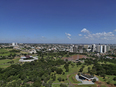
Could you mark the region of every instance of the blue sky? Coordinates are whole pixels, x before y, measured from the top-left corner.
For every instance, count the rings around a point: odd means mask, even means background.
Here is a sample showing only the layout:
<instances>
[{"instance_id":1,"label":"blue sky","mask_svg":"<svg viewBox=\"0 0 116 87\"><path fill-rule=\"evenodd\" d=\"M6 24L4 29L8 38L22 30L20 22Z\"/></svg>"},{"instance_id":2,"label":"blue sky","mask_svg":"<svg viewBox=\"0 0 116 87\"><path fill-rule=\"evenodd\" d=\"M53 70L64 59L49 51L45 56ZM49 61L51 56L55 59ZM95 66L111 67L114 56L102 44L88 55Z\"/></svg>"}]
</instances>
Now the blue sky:
<instances>
[{"instance_id":1,"label":"blue sky","mask_svg":"<svg viewBox=\"0 0 116 87\"><path fill-rule=\"evenodd\" d=\"M0 41L1 43L6 42L31 43L116 43L116 0L0 0Z\"/></svg>"}]
</instances>

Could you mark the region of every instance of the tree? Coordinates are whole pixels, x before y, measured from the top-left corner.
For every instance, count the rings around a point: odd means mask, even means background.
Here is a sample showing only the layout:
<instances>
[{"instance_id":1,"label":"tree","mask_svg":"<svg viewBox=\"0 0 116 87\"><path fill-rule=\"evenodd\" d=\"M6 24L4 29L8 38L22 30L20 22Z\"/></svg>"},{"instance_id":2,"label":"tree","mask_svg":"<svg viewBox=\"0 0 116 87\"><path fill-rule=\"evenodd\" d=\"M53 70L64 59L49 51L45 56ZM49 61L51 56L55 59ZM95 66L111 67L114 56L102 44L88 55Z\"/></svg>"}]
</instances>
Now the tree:
<instances>
[{"instance_id":1,"label":"tree","mask_svg":"<svg viewBox=\"0 0 116 87\"><path fill-rule=\"evenodd\" d=\"M67 85L61 83L60 86L61 87L67 87Z\"/></svg>"},{"instance_id":2,"label":"tree","mask_svg":"<svg viewBox=\"0 0 116 87\"><path fill-rule=\"evenodd\" d=\"M68 62L68 59L66 59L66 62Z\"/></svg>"},{"instance_id":3,"label":"tree","mask_svg":"<svg viewBox=\"0 0 116 87\"><path fill-rule=\"evenodd\" d=\"M53 81L57 80L56 79L56 76L53 76Z\"/></svg>"},{"instance_id":4,"label":"tree","mask_svg":"<svg viewBox=\"0 0 116 87\"><path fill-rule=\"evenodd\" d=\"M61 68L57 68L56 73L58 74L62 74L63 70Z\"/></svg>"},{"instance_id":5,"label":"tree","mask_svg":"<svg viewBox=\"0 0 116 87\"><path fill-rule=\"evenodd\" d=\"M62 78L60 77L58 77L59 82L62 81Z\"/></svg>"},{"instance_id":6,"label":"tree","mask_svg":"<svg viewBox=\"0 0 116 87\"><path fill-rule=\"evenodd\" d=\"M41 87L41 83L37 81L33 83L33 87Z\"/></svg>"},{"instance_id":7,"label":"tree","mask_svg":"<svg viewBox=\"0 0 116 87\"><path fill-rule=\"evenodd\" d=\"M72 63L71 62L72 68L76 65L74 63Z\"/></svg>"},{"instance_id":8,"label":"tree","mask_svg":"<svg viewBox=\"0 0 116 87\"><path fill-rule=\"evenodd\" d=\"M92 82L96 82L96 79L93 79Z\"/></svg>"},{"instance_id":9,"label":"tree","mask_svg":"<svg viewBox=\"0 0 116 87\"><path fill-rule=\"evenodd\" d=\"M83 70L83 68L80 68L79 72L82 72Z\"/></svg>"},{"instance_id":10,"label":"tree","mask_svg":"<svg viewBox=\"0 0 116 87\"><path fill-rule=\"evenodd\" d=\"M116 77L114 77L113 80L116 81Z\"/></svg>"}]
</instances>

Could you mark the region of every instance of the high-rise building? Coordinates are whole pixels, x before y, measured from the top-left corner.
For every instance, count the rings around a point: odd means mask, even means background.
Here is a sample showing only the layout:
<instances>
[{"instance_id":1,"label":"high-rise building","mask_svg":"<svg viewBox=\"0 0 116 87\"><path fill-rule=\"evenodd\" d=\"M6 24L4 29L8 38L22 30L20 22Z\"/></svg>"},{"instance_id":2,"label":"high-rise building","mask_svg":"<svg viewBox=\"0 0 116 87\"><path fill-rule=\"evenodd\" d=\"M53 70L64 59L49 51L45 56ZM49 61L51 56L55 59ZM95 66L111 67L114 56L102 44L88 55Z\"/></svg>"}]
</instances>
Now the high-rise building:
<instances>
[{"instance_id":1,"label":"high-rise building","mask_svg":"<svg viewBox=\"0 0 116 87\"><path fill-rule=\"evenodd\" d=\"M16 45L17 47L17 42Z\"/></svg>"},{"instance_id":2,"label":"high-rise building","mask_svg":"<svg viewBox=\"0 0 116 87\"><path fill-rule=\"evenodd\" d=\"M70 52L73 52L73 46L74 45L70 46Z\"/></svg>"},{"instance_id":3,"label":"high-rise building","mask_svg":"<svg viewBox=\"0 0 116 87\"><path fill-rule=\"evenodd\" d=\"M15 46L15 43L13 41L12 46Z\"/></svg>"},{"instance_id":4,"label":"high-rise building","mask_svg":"<svg viewBox=\"0 0 116 87\"><path fill-rule=\"evenodd\" d=\"M103 47L104 46L100 45L100 53L103 53Z\"/></svg>"},{"instance_id":5,"label":"high-rise building","mask_svg":"<svg viewBox=\"0 0 116 87\"><path fill-rule=\"evenodd\" d=\"M93 53L96 49L96 45L94 43L92 46L92 51Z\"/></svg>"},{"instance_id":6,"label":"high-rise building","mask_svg":"<svg viewBox=\"0 0 116 87\"><path fill-rule=\"evenodd\" d=\"M88 45L84 45L84 48L87 49L88 49Z\"/></svg>"},{"instance_id":7,"label":"high-rise building","mask_svg":"<svg viewBox=\"0 0 116 87\"><path fill-rule=\"evenodd\" d=\"M106 51L109 51L110 50L110 46L109 45L106 47Z\"/></svg>"},{"instance_id":8,"label":"high-rise building","mask_svg":"<svg viewBox=\"0 0 116 87\"><path fill-rule=\"evenodd\" d=\"M73 48L73 52L75 52L76 54L77 50L77 46L74 46Z\"/></svg>"},{"instance_id":9,"label":"high-rise building","mask_svg":"<svg viewBox=\"0 0 116 87\"><path fill-rule=\"evenodd\" d=\"M96 50L96 51L100 53L100 45L97 45Z\"/></svg>"},{"instance_id":10,"label":"high-rise building","mask_svg":"<svg viewBox=\"0 0 116 87\"><path fill-rule=\"evenodd\" d=\"M70 52L75 52L76 54L78 47L73 45L71 46L70 47Z\"/></svg>"},{"instance_id":11,"label":"high-rise building","mask_svg":"<svg viewBox=\"0 0 116 87\"><path fill-rule=\"evenodd\" d=\"M103 53L106 53L107 52L106 49L107 46L105 45L103 45Z\"/></svg>"},{"instance_id":12,"label":"high-rise building","mask_svg":"<svg viewBox=\"0 0 116 87\"><path fill-rule=\"evenodd\" d=\"M83 53L83 46L78 46L78 51L79 53Z\"/></svg>"}]
</instances>

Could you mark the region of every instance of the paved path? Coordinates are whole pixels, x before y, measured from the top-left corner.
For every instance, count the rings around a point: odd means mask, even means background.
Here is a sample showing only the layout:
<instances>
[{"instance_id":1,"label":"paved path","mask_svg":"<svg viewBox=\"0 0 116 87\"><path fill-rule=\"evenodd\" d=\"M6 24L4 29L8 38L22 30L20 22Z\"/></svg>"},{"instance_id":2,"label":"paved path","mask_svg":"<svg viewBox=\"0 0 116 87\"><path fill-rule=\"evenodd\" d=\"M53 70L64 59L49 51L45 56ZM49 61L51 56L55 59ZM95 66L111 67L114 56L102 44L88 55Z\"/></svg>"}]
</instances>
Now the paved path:
<instances>
[{"instance_id":1,"label":"paved path","mask_svg":"<svg viewBox=\"0 0 116 87\"><path fill-rule=\"evenodd\" d=\"M67 85L69 83L51 83L54 84L66 84Z\"/></svg>"},{"instance_id":2,"label":"paved path","mask_svg":"<svg viewBox=\"0 0 116 87\"><path fill-rule=\"evenodd\" d=\"M71 74L67 75L67 78L69 82L69 87L74 87L74 86L69 79L69 78Z\"/></svg>"},{"instance_id":3,"label":"paved path","mask_svg":"<svg viewBox=\"0 0 116 87\"><path fill-rule=\"evenodd\" d=\"M70 75L78 73L77 72L73 73L72 73L68 75L67 74L67 78L69 82L69 87L75 87L73 83L72 84L69 78L70 76Z\"/></svg>"},{"instance_id":4,"label":"paved path","mask_svg":"<svg viewBox=\"0 0 116 87\"><path fill-rule=\"evenodd\" d=\"M68 75L67 74L67 79L69 83L61 83L64 84L69 84L69 86L67 87L76 87L73 85L78 85L76 83L72 84L74 83L71 83L70 78L69 80L70 75L78 73L76 72L77 73L72 73ZM54 84L62 84L60 83L51 83Z\"/></svg>"}]
</instances>

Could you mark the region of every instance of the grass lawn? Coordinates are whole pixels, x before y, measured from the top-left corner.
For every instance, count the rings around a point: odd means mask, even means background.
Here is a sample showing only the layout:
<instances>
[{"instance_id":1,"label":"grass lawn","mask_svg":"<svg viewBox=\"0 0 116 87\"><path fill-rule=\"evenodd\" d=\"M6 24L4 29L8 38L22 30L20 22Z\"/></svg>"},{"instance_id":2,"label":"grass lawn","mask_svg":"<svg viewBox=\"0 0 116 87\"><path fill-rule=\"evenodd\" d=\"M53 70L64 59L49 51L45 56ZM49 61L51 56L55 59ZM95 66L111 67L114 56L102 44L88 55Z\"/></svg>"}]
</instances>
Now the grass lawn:
<instances>
[{"instance_id":1,"label":"grass lawn","mask_svg":"<svg viewBox=\"0 0 116 87\"><path fill-rule=\"evenodd\" d=\"M108 82L109 80L110 84L116 84L116 81L113 80L114 76L115 78L116 76L112 75L106 75L106 82Z\"/></svg>"},{"instance_id":2,"label":"grass lawn","mask_svg":"<svg viewBox=\"0 0 116 87\"><path fill-rule=\"evenodd\" d=\"M64 64L63 66L62 64L59 68L62 68L63 72L64 72L66 73L64 75L62 74L56 74L56 81L52 82L55 83L69 83L67 79L67 76L71 74L71 77L69 77L70 81L72 78L74 79L75 74L78 72L82 65L78 65L78 66L77 68L76 63L72 63L76 66L73 67L70 63L69 68L69 72L65 72ZM63 78L65 81L64 82L60 82L57 80L59 77ZM76 80L75 78L75 82L73 81L71 82L75 83L77 82L78 83L80 82L76 81Z\"/></svg>"},{"instance_id":3,"label":"grass lawn","mask_svg":"<svg viewBox=\"0 0 116 87\"><path fill-rule=\"evenodd\" d=\"M0 60L0 65L8 62L12 60L10 59L3 59L5 60Z\"/></svg>"},{"instance_id":4,"label":"grass lawn","mask_svg":"<svg viewBox=\"0 0 116 87\"><path fill-rule=\"evenodd\" d=\"M14 64L19 62L19 59L21 58L16 58L14 59L8 59L0 60L0 68L5 68L11 65L12 64L8 63L6 62L13 61L14 61Z\"/></svg>"},{"instance_id":5,"label":"grass lawn","mask_svg":"<svg viewBox=\"0 0 116 87\"><path fill-rule=\"evenodd\" d=\"M69 72L66 72L65 71L65 70L64 65L59 66L59 68L62 68L63 72L64 72L66 73L64 75L62 74L56 74L56 79L57 80L52 83L69 83L67 79L66 81L68 75L69 77L69 81L70 79L71 83L76 84L77 82L77 84L81 82L78 82L75 78L75 74L79 72L80 68L84 65L85 66L83 70L83 73L87 73L88 71L88 67L92 68L93 65L87 65L89 66L82 64L77 66L76 63L70 62L74 64L74 65L73 67L70 63L69 66ZM116 76L112 75L106 75L106 79L105 77L106 81L102 78L103 77L97 76L99 78L99 82L102 82L100 86L102 87L106 87L107 85L107 83L105 82L110 82L110 84L116 84L116 81L113 81L113 78ZM97 87L96 84L94 85L75 85L75 87ZM57 81L58 77L60 77L64 79L66 80L63 82L59 82L58 79ZM53 84L53 86L51 87L59 87L61 86L57 84Z\"/></svg>"},{"instance_id":6,"label":"grass lawn","mask_svg":"<svg viewBox=\"0 0 116 87\"><path fill-rule=\"evenodd\" d=\"M116 84L116 81L113 80L114 76L115 78L116 76L112 75L106 75L104 80L102 77L98 76L97 77L99 78L99 82L101 82L101 87L106 87L108 81L110 84Z\"/></svg>"},{"instance_id":7,"label":"grass lawn","mask_svg":"<svg viewBox=\"0 0 116 87\"><path fill-rule=\"evenodd\" d=\"M115 65L115 63L107 62L99 62L99 64L110 64Z\"/></svg>"},{"instance_id":8,"label":"grass lawn","mask_svg":"<svg viewBox=\"0 0 116 87\"><path fill-rule=\"evenodd\" d=\"M14 61L14 63L18 63L20 58L11 59Z\"/></svg>"},{"instance_id":9,"label":"grass lawn","mask_svg":"<svg viewBox=\"0 0 116 87\"><path fill-rule=\"evenodd\" d=\"M75 84L75 87L98 87L95 85L78 85L76 86Z\"/></svg>"},{"instance_id":10,"label":"grass lawn","mask_svg":"<svg viewBox=\"0 0 116 87\"><path fill-rule=\"evenodd\" d=\"M82 83L78 81L77 81L75 77L75 74L73 74L69 76L69 81L70 79L71 83Z\"/></svg>"},{"instance_id":11,"label":"grass lawn","mask_svg":"<svg viewBox=\"0 0 116 87\"><path fill-rule=\"evenodd\" d=\"M60 87L60 84L52 84L52 87ZM68 87L68 85L66 86Z\"/></svg>"},{"instance_id":12,"label":"grass lawn","mask_svg":"<svg viewBox=\"0 0 116 87\"><path fill-rule=\"evenodd\" d=\"M75 74L79 72L79 69L84 65L82 64L77 66L76 63L72 63L74 64L74 68L70 63L69 66L69 72L65 72L64 64L63 66L62 64L59 68L62 68L63 72L64 72L66 73L64 75L62 74L56 74L56 79L59 79L57 78L60 77L64 79L67 79L67 76L71 74L72 75L68 78L70 79L72 83L81 83L77 81L73 81L77 79L73 78L75 77ZM88 72L88 67L92 67L92 65L88 65L90 66L85 66L83 70L83 72ZM58 83L60 81L57 80L55 82L54 80L54 83ZM66 81L68 80L64 81L65 83L69 83Z\"/></svg>"},{"instance_id":13,"label":"grass lawn","mask_svg":"<svg viewBox=\"0 0 116 87\"><path fill-rule=\"evenodd\" d=\"M60 84L52 84L52 87L60 87Z\"/></svg>"},{"instance_id":14,"label":"grass lawn","mask_svg":"<svg viewBox=\"0 0 116 87\"><path fill-rule=\"evenodd\" d=\"M11 64L9 62L8 64L0 65L0 68L6 68L10 66Z\"/></svg>"},{"instance_id":15,"label":"grass lawn","mask_svg":"<svg viewBox=\"0 0 116 87\"><path fill-rule=\"evenodd\" d=\"M2 48L2 50L0 47L0 52L9 52L7 50Z\"/></svg>"}]
</instances>

